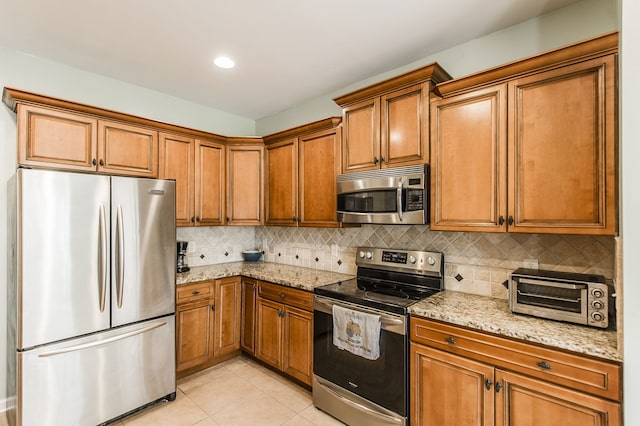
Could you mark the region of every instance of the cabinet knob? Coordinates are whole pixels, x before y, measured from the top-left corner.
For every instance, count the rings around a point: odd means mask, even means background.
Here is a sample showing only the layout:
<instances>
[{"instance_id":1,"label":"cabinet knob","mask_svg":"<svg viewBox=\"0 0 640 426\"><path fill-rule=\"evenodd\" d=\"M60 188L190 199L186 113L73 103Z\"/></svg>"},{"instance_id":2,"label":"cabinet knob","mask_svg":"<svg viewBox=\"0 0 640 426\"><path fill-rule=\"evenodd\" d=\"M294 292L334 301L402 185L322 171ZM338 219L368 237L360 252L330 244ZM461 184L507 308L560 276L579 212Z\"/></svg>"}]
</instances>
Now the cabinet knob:
<instances>
[{"instance_id":1,"label":"cabinet knob","mask_svg":"<svg viewBox=\"0 0 640 426\"><path fill-rule=\"evenodd\" d=\"M502 389L503 385L501 382L497 382L495 385L495 390L497 394L501 389Z\"/></svg>"},{"instance_id":2,"label":"cabinet knob","mask_svg":"<svg viewBox=\"0 0 640 426\"><path fill-rule=\"evenodd\" d=\"M214 302L211 306L211 310L214 311L215 311L215 304Z\"/></svg>"},{"instance_id":3,"label":"cabinet knob","mask_svg":"<svg viewBox=\"0 0 640 426\"><path fill-rule=\"evenodd\" d=\"M95 166L97 165L97 162L95 158L93 159L92 160L92 165Z\"/></svg>"},{"instance_id":4,"label":"cabinet knob","mask_svg":"<svg viewBox=\"0 0 640 426\"><path fill-rule=\"evenodd\" d=\"M378 156L374 156L374 164L378 164L378 160L379 161L377 157Z\"/></svg>"},{"instance_id":5,"label":"cabinet knob","mask_svg":"<svg viewBox=\"0 0 640 426\"><path fill-rule=\"evenodd\" d=\"M448 344L455 345L455 343L456 343L454 338L452 337L447 337L444 339Z\"/></svg>"},{"instance_id":6,"label":"cabinet knob","mask_svg":"<svg viewBox=\"0 0 640 426\"><path fill-rule=\"evenodd\" d=\"M195 222L195 217L191 217L190 221L193 223Z\"/></svg>"},{"instance_id":7,"label":"cabinet knob","mask_svg":"<svg viewBox=\"0 0 640 426\"><path fill-rule=\"evenodd\" d=\"M544 361L540 361L542 362L538 362L537 365L542 368L547 370L551 370L552 368L552 366L546 362Z\"/></svg>"},{"instance_id":8,"label":"cabinet knob","mask_svg":"<svg viewBox=\"0 0 640 426\"><path fill-rule=\"evenodd\" d=\"M285 297L285 293L281 293L279 294L280 298L284 299Z\"/></svg>"},{"instance_id":9,"label":"cabinet knob","mask_svg":"<svg viewBox=\"0 0 640 426\"><path fill-rule=\"evenodd\" d=\"M100 159L99 164L101 167L104 166L104 160L102 159Z\"/></svg>"},{"instance_id":10,"label":"cabinet knob","mask_svg":"<svg viewBox=\"0 0 640 426\"><path fill-rule=\"evenodd\" d=\"M511 225L513 225L514 224L514 220L513 216L509 216L508 220L508 224Z\"/></svg>"},{"instance_id":11,"label":"cabinet knob","mask_svg":"<svg viewBox=\"0 0 640 426\"><path fill-rule=\"evenodd\" d=\"M201 218L200 217L196 217L196 221L199 223L201 220Z\"/></svg>"},{"instance_id":12,"label":"cabinet knob","mask_svg":"<svg viewBox=\"0 0 640 426\"><path fill-rule=\"evenodd\" d=\"M381 163L385 162L384 156L383 158L381 155L380 160Z\"/></svg>"},{"instance_id":13,"label":"cabinet knob","mask_svg":"<svg viewBox=\"0 0 640 426\"><path fill-rule=\"evenodd\" d=\"M485 384L486 389L489 390L490 390L492 385L492 381L490 379L486 379Z\"/></svg>"},{"instance_id":14,"label":"cabinet knob","mask_svg":"<svg viewBox=\"0 0 640 426\"><path fill-rule=\"evenodd\" d=\"M505 219L504 216L500 215L502 216L500 216L498 221L499 225L503 225L505 223Z\"/></svg>"},{"instance_id":15,"label":"cabinet knob","mask_svg":"<svg viewBox=\"0 0 640 426\"><path fill-rule=\"evenodd\" d=\"M293 223L294 222L298 221L297 220L297 219L294 215L292 218Z\"/></svg>"}]
</instances>

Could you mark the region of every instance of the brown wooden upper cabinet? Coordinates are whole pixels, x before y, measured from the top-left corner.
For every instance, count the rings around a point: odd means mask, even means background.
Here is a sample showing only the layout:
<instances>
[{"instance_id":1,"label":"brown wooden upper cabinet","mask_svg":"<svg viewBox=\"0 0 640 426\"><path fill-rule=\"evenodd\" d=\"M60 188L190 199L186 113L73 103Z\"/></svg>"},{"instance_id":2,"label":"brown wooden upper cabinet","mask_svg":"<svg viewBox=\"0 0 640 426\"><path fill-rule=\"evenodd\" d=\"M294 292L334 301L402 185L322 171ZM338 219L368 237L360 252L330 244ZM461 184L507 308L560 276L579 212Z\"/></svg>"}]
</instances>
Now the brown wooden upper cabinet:
<instances>
[{"instance_id":1,"label":"brown wooden upper cabinet","mask_svg":"<svg viewBox=\"0 0 640 426\"><path fill-rule=\"evenodd\" d=\"M160 133L159 177L165 179L176 179L176 226L208 226L225 224L225 147L221 141L217 142L192 138L188 136Z\"/></svg>"},{"instance_id":2,"label":"brown wooden upper cabinet","mask_svg":"<svg viewBox=\"0 0 640 426\"><path fill-rule=\"evenodd\" d=\"M227 183L228 187L226 224L231 225L264 225L264 207L263 191L264 179L263 175L264 153L264 145L256 143L249 145L227 145Z\"/></svg>"},{"instance_id":3,"label":"brown wooden upper cabinet","mask_svg":"<svg viewBox=\"0 0 640 426\"><path fill-rule=\"evenodd\" d=\"M293 226L337 227L336 204L336 177L340 172L340 151L341 129L338 125L340 121L340 117L334 117L265 137L267 178L265 187L266 211L266 221L267 225Z\"/></svg>"},{"instance_id":4,"label":"brown wooden upper cabinet","mask_svg":"<svg viewBox=\"0 0 640 426\"><path fill-rule=\"evenodd\" d=\"M17 104L18 122L18 163L22 165L48 167L59 169L100 172L115 174L153 177L157 177L158 145L158 133L152 129L116 121L103 120L92 116L47 106L27 104Z\"/></svg>"},{"instance_id":5,"label":"brown wooden upper cabinet","mask_svg":"<svg viewBox=\"0 0 640 426\"><path fill-rule=\"evenodd\" d=\"M435 63L424 67L334 99L343 108L343 117L344 137L342 143L342 172L345 173L406 165L427 163L429 155L429 102L430 92L434 85L451 78L438 64Z\"/></svg>"},{"instance_id":6,"label":"brown wooden upper cabinet","mask_svg":"<svg viewBox=\"0 0 640 426\"><path fill-rule=\"evenodd\" d=\"M616 134L616 71L618 36L616 32L605 36L520 61L479 74L439 84L437 90L444 96L431 101L431 230L615 235L617 229Z\"/></svg>"}]
</instances>

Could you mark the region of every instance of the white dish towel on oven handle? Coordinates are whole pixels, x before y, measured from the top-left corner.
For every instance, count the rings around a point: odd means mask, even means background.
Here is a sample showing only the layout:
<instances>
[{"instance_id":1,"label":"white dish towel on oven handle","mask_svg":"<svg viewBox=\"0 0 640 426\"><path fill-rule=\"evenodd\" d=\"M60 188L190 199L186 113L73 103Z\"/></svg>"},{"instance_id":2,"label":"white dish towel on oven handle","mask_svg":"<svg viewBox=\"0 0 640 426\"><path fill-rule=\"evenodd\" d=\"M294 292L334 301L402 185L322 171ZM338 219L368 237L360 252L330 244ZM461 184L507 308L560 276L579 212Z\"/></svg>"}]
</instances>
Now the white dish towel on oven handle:
<instances>
[{"instance_id":1,"label":"white dish towel on oven handle","mask_svg":"<svg viewBox=\"0 0 640 426\"><path fill-rule=\"evenodd\" d=\"M333 344L341 350L346 350L354 354L370 360L375 360L379 358L380 354L380 334L381 326L380 315L365 313L335 305L332 306L333 325Z\"/></svg>"}]
</instances>

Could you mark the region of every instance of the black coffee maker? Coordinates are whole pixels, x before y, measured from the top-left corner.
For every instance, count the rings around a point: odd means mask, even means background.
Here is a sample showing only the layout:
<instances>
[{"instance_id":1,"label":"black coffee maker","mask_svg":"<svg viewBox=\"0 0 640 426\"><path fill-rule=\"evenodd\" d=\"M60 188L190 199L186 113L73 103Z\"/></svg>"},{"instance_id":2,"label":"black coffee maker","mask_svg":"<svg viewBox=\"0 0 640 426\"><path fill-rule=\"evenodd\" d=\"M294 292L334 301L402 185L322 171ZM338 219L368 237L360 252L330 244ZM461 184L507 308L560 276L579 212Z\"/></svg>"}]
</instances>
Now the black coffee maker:
<instances>
[{"instance_id":1,"label":"black coffee maker","mask_svg":"<svg viewBox=\"0 0 640 426\"><path fill-rule=\"evenodd\" d=\"M188 242L186 241L177 241L177 272L179 273L189 271L190 269L186 262L186 257Z\"/></svg>"}]
</instances>

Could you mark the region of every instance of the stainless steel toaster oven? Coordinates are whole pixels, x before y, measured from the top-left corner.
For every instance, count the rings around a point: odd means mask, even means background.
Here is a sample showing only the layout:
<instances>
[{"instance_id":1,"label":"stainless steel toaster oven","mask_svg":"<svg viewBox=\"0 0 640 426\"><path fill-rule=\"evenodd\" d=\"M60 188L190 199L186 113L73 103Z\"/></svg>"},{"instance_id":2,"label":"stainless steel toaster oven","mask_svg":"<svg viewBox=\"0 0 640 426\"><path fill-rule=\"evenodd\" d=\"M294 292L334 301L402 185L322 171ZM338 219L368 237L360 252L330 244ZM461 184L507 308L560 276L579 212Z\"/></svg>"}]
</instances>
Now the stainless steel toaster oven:
<instances>
[{"instance_id":1,"label":"stainless steel toaster oven","mask_svg":"<svg viewBox=\"0 0 640 426\"><path fill-rule=\"evenodd\" d=\"M509 306L512 312L524 314L550 319L575 323L602 328L608 328L615 325L615 313L614 288L612 282L601 275L572 273L520 268L510 274L509 283Z\"/></svg>"}]
</instances>

